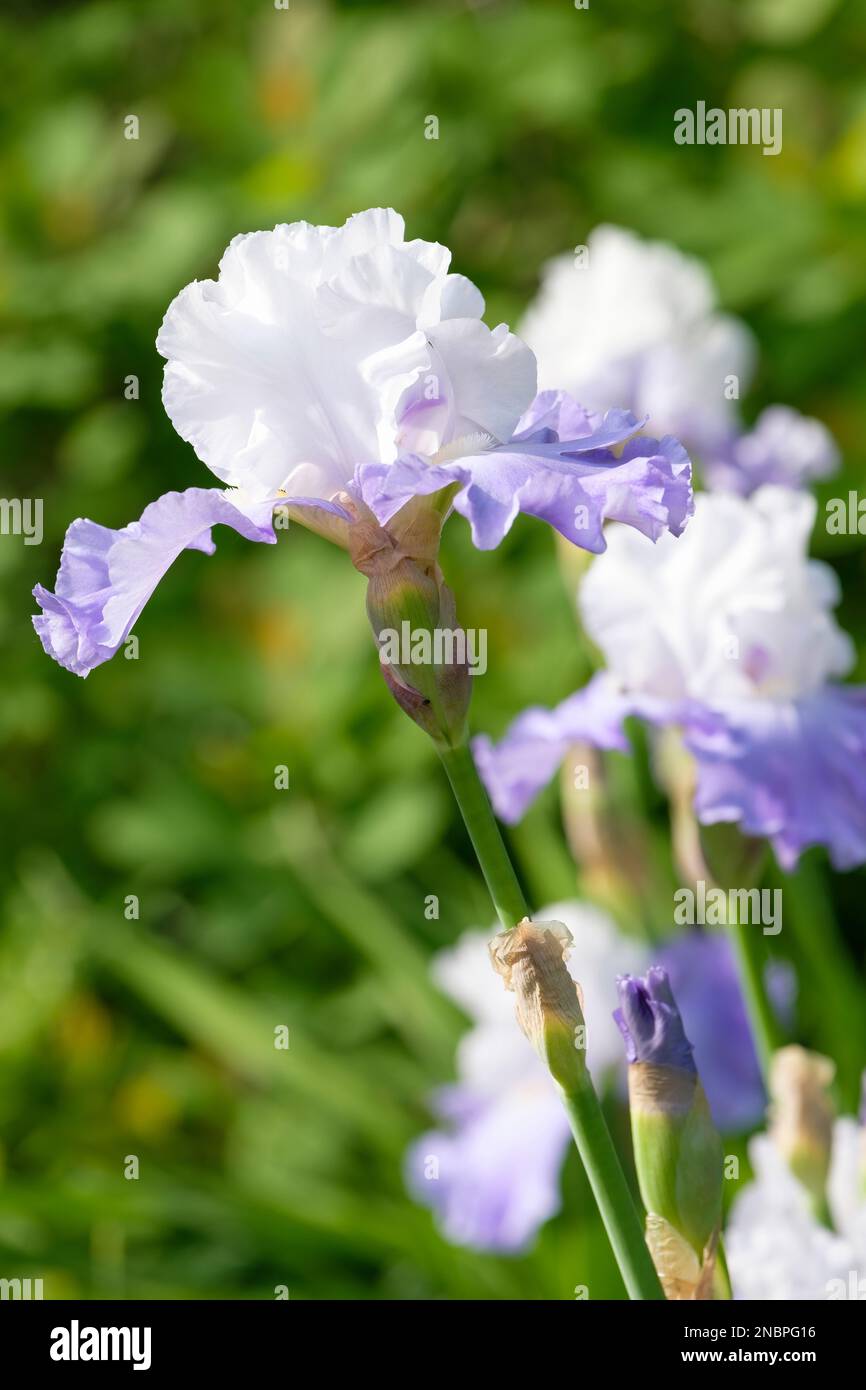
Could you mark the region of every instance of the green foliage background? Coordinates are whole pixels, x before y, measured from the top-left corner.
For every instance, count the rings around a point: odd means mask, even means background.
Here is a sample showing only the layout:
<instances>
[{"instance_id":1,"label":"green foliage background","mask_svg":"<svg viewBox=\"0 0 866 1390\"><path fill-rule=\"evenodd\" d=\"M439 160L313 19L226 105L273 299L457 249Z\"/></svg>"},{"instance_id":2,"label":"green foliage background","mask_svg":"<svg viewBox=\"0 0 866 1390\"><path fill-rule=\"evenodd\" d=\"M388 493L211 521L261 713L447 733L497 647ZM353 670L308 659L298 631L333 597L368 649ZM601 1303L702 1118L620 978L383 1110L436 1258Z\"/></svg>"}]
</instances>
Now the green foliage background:
<instances>
[{"instance_id":1,"label":"green foliage background","mask_svg":"<svg viewBox=\"0 0 866 1390\"><path fill-rule=\"evenodd\" d=\"M570 1298L580 1282L597 1298L622 1294L575 1159L566 1166L563 1210L523 1259L483 1257L449 1247L403 1191L403 1149L428 1122L424 1096L450 1076L462 1018L427 982L430 952L492 918L431 749L384 695L363 613L363 584L342 553L294 527L274 552L219 531L217 557L185 554L139 622L140 660L116 659L82 683L46 660L30 627L32 583L52 581L65 525L78 515L121 526L161 492L210 480L163 414L154 337L167 303L189 279L210 276L231 235L299 218L332 223L365 206L396 205L413 234L443 241L488 297L488 322L518 319L545 258L583 241L599 220L620 222L708 259L726 307L745 316L758 336L762 363L746 414L775 399L821 416L839 439L846 465L824 496L858 486L865 465L866 25L854 0L594 0L581 12L568 1L342 4L295 0L282 12L265 0L99 0L38 6L7 0L1 19L0 405L3 495L45 498L45 543L0 536L0 741L4 771L0 793L0 1276L44 1276L47 1297L270 1297L281 1283L297 1298ZM443 561L466 624L490 630L490 672L475 684L475 726L497 733L525 703L561 699L587 672L550 533L524 520L495 555L476 554L459 519L449 527ZM834 879L814 854L788 893L781 949L810 981L799 1010L802 1039L838 1055L841 1101L851 1106L866 1048L861 873ZM707 103L784 107L784 152L775 159L753 148L679 148L672 141L674 108ZM521 872L537 905L575 891L552 789L512 838ZM671 872L662 805L636 763L621 759L620 788L651 819L660 888L649 910L668 925ZM840 617L864 647L864 550L859 536L831 540L819 528L814 549L834 559L846 590ZM273 1028L290 1026L290 1051L274 1051ZM274 790L275 765L290 767L291 790ZM140 377L140 401L123 399L126 375ZM127 1154L140 1156L140 1180L123 1179ZM140 117L140 140L122 137L128 113ZM440 140L424 140L426 115L439 116ZM124 919L127 895L140 897L140 921ZM423 916L428 893L440 898L440 920Z\"/></svg>"}]
</instances>

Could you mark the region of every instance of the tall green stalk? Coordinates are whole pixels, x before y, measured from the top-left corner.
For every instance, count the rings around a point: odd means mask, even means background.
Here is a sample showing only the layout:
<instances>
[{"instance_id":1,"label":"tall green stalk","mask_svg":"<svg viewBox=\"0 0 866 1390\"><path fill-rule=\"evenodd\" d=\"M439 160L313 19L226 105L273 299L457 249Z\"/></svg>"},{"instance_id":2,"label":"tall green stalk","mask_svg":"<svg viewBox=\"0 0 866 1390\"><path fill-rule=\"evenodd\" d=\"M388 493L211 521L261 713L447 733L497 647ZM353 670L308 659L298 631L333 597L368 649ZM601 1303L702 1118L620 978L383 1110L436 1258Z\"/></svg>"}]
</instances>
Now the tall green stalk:
<instances>
[{"instance_id":1,"label":"tall green stalk","mask_svg":"<svg viewBox=\"0 0 866 1390\"><path fill-rule=\"evenodd\" d=\"M664 1295L643 1232L637 1209L616 1152L597 1096L587 1071L585 1084L569 1093L561 1092L574 1139L630 1300L664 1300Z\"/></svg>"},{"instance_id":2,"label":"tall green stalk","mask_svg":"<svg viewBox=\"0 0 866 1390\"><path fill-rule=\"evenodd\" d=\"M436 745L471 840L498 916L504 928L509 929L529 915L527 906L484 787L479 776L469 747L465 743L454 747Z\"/></svg>"},{"instance_id":3,"label":"tall green stalk","mask_svg":"<svg viewBox=\"0 0 866 1390\"><path fill-rule=\"evenodd\" d=\"M644 1238L641 1220L618 1157L588 1072L584 1072L585 1081L570 1091L560 1089L572 1132L629 1297L634 1300L662 1300L664 1295ZM467 745L447 746L436 744L502 925L510 930L528 915L527 907L488 798Z\"/></svg>"}]
</instances>

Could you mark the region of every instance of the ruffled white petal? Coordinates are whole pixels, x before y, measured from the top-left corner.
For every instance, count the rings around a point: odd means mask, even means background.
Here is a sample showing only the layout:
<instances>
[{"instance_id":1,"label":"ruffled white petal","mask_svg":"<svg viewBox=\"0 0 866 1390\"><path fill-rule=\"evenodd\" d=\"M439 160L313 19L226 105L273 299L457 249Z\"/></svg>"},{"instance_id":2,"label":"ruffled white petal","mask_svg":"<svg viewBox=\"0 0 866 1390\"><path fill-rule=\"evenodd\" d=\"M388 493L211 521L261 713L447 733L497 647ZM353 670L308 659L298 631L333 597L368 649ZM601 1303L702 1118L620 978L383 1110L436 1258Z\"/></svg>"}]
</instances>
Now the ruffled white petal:
<instances>
[{"instance_id":1,"label":"ruffled white petal","mask_svg":"<svg viewBox=\"0 0 866 1390\"><path fill-rule=\"evenodd\" d=\"M434 452L467 429L488 431L496 441L507 437L534 391L534 358L504 327L492 333L479 321L484 299L465 277L449 274L450 252L438 243L404 240L404 220L390 210L374 209L351 218L340 229L297 223L234 238L221 260L218 280L193 283L180 293L168 310L156 344L167 361L162 399L175 427L217 477L264 497L281 488L293 494L329 499L348 485L358 464L391 464L410 438L413 452L420 443ZM418 430L403 417L429 401L437 396Z\"/></svg>"}]
</instances>

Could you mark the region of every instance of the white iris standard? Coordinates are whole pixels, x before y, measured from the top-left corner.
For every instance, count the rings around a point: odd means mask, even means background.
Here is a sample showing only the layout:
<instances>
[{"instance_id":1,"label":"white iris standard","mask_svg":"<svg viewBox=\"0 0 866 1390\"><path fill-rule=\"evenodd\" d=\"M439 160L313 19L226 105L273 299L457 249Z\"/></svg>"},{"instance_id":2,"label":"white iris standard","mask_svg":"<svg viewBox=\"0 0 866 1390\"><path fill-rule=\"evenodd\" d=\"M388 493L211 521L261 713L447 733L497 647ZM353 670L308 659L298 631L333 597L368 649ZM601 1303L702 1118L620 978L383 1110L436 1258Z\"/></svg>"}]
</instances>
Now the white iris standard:
<instances>
[{"instance_id":1,"label":"white iris standard","mask_svg":"<svg viewBox=\"0 0 866 1390\"><path fill-rule=\"evenodd\" d=\"M391 210L371 210L350 218L343 227L323 227L301 222L234 238L221 260L218 279L191 283L170 304L156 343L166 361L163 400L174 427L218 478L264 497L280 490L292 496L331 500L349 486L358 465L370 462L393 463L402 452L434 456L446 443L479 433L504 443L535 394L536 368L532 352L503 325L492 331L481 321L485 300L466 277L449 273L450 251L437 243L404 239L404 219Z\"/></svg>"}]
</instances>

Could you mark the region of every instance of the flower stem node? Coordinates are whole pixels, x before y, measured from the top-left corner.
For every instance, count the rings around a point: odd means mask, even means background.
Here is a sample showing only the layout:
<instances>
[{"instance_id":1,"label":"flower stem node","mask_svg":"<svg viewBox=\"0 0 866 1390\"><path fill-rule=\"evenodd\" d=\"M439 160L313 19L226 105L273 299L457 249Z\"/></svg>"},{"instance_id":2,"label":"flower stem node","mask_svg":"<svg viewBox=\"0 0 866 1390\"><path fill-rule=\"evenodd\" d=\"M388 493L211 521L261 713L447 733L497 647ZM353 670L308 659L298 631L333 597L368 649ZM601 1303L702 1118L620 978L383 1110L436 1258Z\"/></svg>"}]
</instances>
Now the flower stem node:
<instances>
[{"instance_id":1,"label":"flower stem node","mask_svg":"<svg viewBox=\"0 0 866 1390\"><path fill-rule=\"evenodd\" d=\"M559 1086L566 1092L571 1092L587 1082L585 1023L579 986L572 979L565 962L573 943L568 929L559 922L533 922L525 917L515 928L497 935L490 943L490 954L493 967L514 994L518 1023Z\"/></svg>"}]
</instances>

